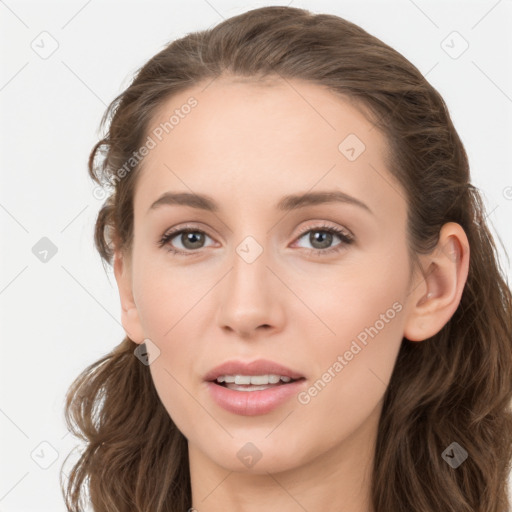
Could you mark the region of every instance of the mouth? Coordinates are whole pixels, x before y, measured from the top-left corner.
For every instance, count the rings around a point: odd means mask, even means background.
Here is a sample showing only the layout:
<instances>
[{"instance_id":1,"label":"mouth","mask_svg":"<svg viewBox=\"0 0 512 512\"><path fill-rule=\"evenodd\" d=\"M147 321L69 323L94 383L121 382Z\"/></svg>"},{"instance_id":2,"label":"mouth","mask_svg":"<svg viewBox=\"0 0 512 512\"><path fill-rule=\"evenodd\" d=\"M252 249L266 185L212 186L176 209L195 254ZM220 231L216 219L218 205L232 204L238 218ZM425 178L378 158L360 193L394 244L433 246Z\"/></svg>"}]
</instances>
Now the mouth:
<instances>
[{"instance_id":1,"label":"mouth","mask_svg":"<svg viewBox=\"0 0 512 512\"><path fill-rule=\"evenodd\" d=\"M285 404L300 392L305 386L306 377L297 372L275 362L264 360L257 360L249 363L238 361L229 361L211 370L204 378L210 398L219 406L233 414L244 416L264 415Z\"/></svg>"},{"instance_id":2,"label":"mouth","mask_svg":"<svg viewBox=\"0 0 512 512\"><path fill-rule=\"evenodd\" d=\"M301 380L305 380L305 377L300 373L276 362L263 359L260 359L248 362L234 360L228 361L214 368L204 376L204 380L225 388L236 391L248 392L253 391L261 391L266 389L287 386Z\"/></svg>"}]
</instances>

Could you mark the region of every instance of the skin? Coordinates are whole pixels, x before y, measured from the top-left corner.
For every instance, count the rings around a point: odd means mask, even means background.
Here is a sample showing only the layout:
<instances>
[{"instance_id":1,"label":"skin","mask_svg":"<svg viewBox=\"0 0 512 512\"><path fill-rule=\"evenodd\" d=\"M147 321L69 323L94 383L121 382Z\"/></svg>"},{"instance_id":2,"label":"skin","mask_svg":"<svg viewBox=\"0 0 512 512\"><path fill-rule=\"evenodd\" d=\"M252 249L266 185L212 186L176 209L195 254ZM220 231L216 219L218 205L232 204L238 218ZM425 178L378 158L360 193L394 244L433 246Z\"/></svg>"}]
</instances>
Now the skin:
<instances>
[{"instance_id":1,"label":"skin","mask_svg":"<svg viewBox=\"0 0 512 512\"><path fill-rule=\"evenodd\" d=\"M469 257L467 236L458 224L448 223L442 229L438 246L431 254L421 256L421 268L413 269L408 257L406 235L406 195L385 166L386 139L348 99L342 98L317 85L297 80L276 79L267 83L223 77L179 93L160 106L147 134L194 96L199 104L145 157L134 197L134 242L131 254L116 252L114 266L121 301L123 326L130 338L140 344L148 337L161 351L149 368L160 398L175 423L188 440L193 506L200 511L331 511L370 512L370 480L376 436L383 399L403 336L416 343L436 334L456 311L467 276ZM211 400L202 378L208 370L229 359L271 359L305 375L303 390L307 391L351 346L356 337L397 303L402 308L306 405L294 398L267 414L243 417L226 411ZM340 190L365 203L373 212L348 203L324 203L283 213L274 207L284 195L321 190ZM166 205L147 212L153 202L167 191L207 194L220 205L216 214L181 205ZM175 255L156 243L167 232L186 223L206 234L203 244L192 244L179 234L168 243L190 255ZM352 132L367 148L352 162L337 147ZM264 251L251 264L244 260L235 249L250 235ZM333 233L331 241L317 241L324 224L350 232L356 240L347 246ZM261 459L249 469L236 454L249 441L261 452ZM310 254L308 249L325 250L336 245L342 249L328 255Z\"/></svg>"}]
</instances>

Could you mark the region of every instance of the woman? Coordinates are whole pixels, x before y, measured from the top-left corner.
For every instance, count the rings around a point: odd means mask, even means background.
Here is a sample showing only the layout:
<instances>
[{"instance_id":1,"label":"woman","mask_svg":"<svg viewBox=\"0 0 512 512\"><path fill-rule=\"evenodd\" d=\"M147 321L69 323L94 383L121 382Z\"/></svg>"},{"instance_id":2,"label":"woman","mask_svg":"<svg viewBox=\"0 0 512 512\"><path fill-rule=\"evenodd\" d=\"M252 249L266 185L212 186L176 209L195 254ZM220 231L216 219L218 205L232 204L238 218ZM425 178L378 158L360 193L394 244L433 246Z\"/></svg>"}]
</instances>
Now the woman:
<instances>
[{"instance_id":1,"label":"woman","mask_svg":"<svg viewBox=\"0 0 512 512\"><path fill-rule=\"evenodd\" d=\"M94 511L272 510L401 511L508 511L507 481L511 452L512 295L503 277L478 190L470 182L467 156L440 95L404 57L354 24L332 15L315 15L298 8L265 6L227 20L210 30L192 33L168 45L140 69L132 84L111 103L102 121L110 120L107 134L92 150L88 168L93 179L112 190L97 218L95 243L104 261L113 265L120 295L125 339L110 353L84 371L69 390L66 406L68 426L88 443L70 475L65 494L69 511L77 511L86 490Z\"/></svg>"}]
</instances>

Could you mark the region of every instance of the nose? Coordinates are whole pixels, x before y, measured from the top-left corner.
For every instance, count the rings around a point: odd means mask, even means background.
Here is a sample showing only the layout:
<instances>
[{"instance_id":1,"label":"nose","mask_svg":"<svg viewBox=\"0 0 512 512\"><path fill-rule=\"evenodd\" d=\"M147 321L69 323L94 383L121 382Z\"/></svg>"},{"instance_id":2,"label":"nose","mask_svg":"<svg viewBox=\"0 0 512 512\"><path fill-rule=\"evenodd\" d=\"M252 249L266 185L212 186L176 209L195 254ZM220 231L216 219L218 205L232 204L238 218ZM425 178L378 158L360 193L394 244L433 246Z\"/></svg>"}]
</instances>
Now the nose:
<instances>
[{"instance_id":1,"label":"nose","mask_svg":"<svg viewBox=\"0 0 512 512\"><path fill-rule=\"evenodd\" d=\"M217 323L224 330L232 332L243 338L252 338L263 332L271 333L281 330L284 322L284 313L279 291L283 292L283 285L268 265L267 253L264 251L253 261L241 252L235 252L232 258L232 266L222 283L220 291L220 301L217 314Z\"/></svg>"}]
</instances>

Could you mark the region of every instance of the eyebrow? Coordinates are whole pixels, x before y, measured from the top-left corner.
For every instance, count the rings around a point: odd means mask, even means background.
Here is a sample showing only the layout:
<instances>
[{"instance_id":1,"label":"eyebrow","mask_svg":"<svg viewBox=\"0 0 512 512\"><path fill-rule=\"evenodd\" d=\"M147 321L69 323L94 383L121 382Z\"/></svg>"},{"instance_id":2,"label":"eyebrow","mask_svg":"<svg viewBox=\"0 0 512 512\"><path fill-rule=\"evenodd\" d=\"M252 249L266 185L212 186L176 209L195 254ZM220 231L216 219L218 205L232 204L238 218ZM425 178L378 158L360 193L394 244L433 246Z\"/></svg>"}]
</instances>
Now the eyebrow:
<instances>
[{"instance_id":1,"label":"eyebrow","mask_svg":"<svg viewBox=\"0 0 512 512\"><path fill-rule=\"evenodd\" d=\"M299 194L294 194L285 196L277 203L276 208L282 211L290 211L308 206L328 203L339 202L357 206L373 214L372 210L363 202L341 191L318 191ZM153 203L148 210L148 212L156 209L164 205L181 205L212 212L218 212L220 208L214 199L206 195L183 192L166 192Z\"/></svg>"}]
</instances>

